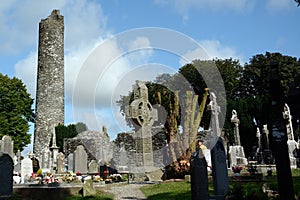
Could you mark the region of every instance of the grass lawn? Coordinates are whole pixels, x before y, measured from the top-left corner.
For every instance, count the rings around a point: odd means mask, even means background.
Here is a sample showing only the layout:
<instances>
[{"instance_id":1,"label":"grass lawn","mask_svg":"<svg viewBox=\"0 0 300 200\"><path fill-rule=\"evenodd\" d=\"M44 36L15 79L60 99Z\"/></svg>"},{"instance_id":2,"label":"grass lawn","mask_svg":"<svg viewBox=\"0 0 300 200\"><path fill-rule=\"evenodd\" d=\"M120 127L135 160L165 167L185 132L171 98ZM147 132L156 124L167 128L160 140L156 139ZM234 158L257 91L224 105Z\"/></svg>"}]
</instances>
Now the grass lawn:
<instances>
[{"instance_id":1,"label":"grass lawn","mask_svg":"<svg viewBox=\"0 0 300 200\"><path fill-rule=\"evenodd\" d=\"M144 193L148 200L179 200L183 199L187 200L191 199L191 192L190 183L184 182L165 182L153 185L145 186L141 188L142 192ZM262 192L262 187L264 183L267 183L270 189L273 190L278 191L277 183L277 179L275 175L275 177L267 179L263 181L255 182L236 182L232 181L229 185L228 197L233 200L234 199L253 199L258 200L269 199L267 195ZM296 197L300 195L300 170L298 169L292 171L293 176L294 190ZM213 189L211 181L209 184L209 191L210 195L213 195Z\"/></svg>"}]
</instances>

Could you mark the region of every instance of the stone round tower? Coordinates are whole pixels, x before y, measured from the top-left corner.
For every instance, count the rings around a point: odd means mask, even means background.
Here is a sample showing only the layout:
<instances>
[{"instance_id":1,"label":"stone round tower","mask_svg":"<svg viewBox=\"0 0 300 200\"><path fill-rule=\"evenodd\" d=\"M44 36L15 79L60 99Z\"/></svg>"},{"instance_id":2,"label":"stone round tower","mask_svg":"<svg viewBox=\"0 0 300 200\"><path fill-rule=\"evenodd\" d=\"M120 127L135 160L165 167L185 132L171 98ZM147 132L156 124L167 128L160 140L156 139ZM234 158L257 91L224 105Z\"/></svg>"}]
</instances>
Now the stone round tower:
<instances>
[{"instance_id":1,"label":"stone round tower","mask_svg":"<svg viewBox=\"0 0 300 200\"><path fill-rule=\"evenodd\" d=\"M51 162L50 142L55 132L55 127L59 124L64 124L64 17L61 15L59 10L53 10L50 16L44 19L43 18L39 24L39 35L38 58L37 86L36 97L36 118L34 132L34 144L33 149L40 162L42 168L50 168Z\"/></svg>"}]
</instances>

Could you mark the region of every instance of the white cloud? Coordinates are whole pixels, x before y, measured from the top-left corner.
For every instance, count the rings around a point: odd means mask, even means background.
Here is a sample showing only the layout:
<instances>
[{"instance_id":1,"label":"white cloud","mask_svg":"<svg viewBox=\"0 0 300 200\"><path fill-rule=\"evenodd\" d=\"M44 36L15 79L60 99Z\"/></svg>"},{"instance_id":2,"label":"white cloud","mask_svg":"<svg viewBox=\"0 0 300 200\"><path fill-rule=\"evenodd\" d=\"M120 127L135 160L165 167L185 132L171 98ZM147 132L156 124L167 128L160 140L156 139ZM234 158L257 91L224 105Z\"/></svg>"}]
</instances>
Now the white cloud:
<instances>
[{"instance_id":1,"label":"white cloud","mask_svg":"<svg viewBox=\"0 0 300 200\"><path fill-rule=\"evenodd\" d=\"M180 64L183 65L187 63L189 63L193 60L197 59L204 60L210 60L215 58L222 59L228 59L230 58L237 59L241 62L239 63L244 63L244 58L242 55L238 54L234 48L223 45L217 40L204 40L199 42L199 45L203 48L198 48L192 51L186 52L187 53L182 56L186 59L180 59Z\"/></svg>"},{"instance_id":2,"label":"white cloud","mask_svg":"<svg viewBox=\"0 0 300 200\"><path fill-rule=\"evenodd\" d=\"M24 84L25 84L28 91L31 95L32 96L30 97L35 99L36 90L36 86L37 68L37 52L30 52L27 58L16 63L15 68L15 73L16 77L20 78Z\"/></svg>"},{"instance_id":3,"label":"white cloud","mask_svg":"<svg viewBox=\"0 0 300 200\"><path fill-rule=\"evenodd\" d=\"M256 1L250 0L155 0L156 3L159 4L166 6L172 6L178 13L182 15L184 19L188 19L189 14L190 10L194 9L195 10L205 10L209 9L215 11L234 10L232 11L242 12L249 11L253 9L255 2Z\"/></svg>"},{"instance_id":4,"label":"white cloud","mask_svg":"<svg viewBox=\"0 0 300 200\"><path fill-rule=\"evenodd\" d=\"M266 5L267 10L272 11L277 11L288 10L294 7L296 7L296 2L289 0L267 0Z\"/></svg>"}]
</instances>

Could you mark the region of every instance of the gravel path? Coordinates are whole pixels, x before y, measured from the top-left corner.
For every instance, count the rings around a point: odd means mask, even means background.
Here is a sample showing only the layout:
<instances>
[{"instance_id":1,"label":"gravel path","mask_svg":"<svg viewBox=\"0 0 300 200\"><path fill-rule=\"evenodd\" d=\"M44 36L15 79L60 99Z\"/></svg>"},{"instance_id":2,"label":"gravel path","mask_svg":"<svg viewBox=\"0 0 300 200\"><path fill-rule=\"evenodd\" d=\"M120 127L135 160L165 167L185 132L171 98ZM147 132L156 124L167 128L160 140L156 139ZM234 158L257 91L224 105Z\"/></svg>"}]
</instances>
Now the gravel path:
<instances>
[{"instance_id":1,"label":"gravel path","mask_svg":"<svg viewBox=\"0 0 300 200\"><path fill-rule=\"evenodd\" d=\"M124 200L128 199L135 200L148 200L140 190L140 186L141 187L147 184L141 184L135 183L135 184L111 186L109 190L106 191L114 194L114 199L117 200Z\"/></svg>"}]
</instances>

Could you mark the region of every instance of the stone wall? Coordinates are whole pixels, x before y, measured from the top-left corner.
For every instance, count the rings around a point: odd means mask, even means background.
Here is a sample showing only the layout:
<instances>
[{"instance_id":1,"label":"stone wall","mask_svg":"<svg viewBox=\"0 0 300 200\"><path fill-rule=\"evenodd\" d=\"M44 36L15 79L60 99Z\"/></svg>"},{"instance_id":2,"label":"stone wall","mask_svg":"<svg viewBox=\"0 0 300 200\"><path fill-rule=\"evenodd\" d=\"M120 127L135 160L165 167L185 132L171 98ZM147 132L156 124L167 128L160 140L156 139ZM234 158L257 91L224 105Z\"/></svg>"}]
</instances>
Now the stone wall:
<instances>
[{"instance_id":1,"label":"stone wall","mask_svg":"<svg viewBox=\"0 0 300 200\"><path fill-rule=\"evenodd\" d=\"M59 124L64 124L64 17L60 14L59 10L53 10L51 14L48 18L41 20L39 27L38 65L37 80L36 105L36 117L34 133L34 144L33 149L40 161L43 156L43 153L45 149L49 148L50 142L55 131L55 127Z\"/></svg>"},{"instance_id":2,"label":"stone wall","mask_svg":"<svg viewBox=\"0 0 300 200\"><path fill-rule=\"evenodd\" d=\"M92 161L90 160L95 160L99 161L106 162L110 161L112 157L113 145L110 141L110 139L108 135L99 132L93 131L85 131L79 134L76 136L77 137L64 139L64 153L66 157L71 153L73 153L78 145L83 145L88 155L88 162Z\"/></svg>"},{"instance_id":3,"label":"stone wall","mask_svg":"<svg viewBox=\"0 0 300 200\"><path fill-rule=\"evenodd\" d=\"M118 135L114 142L113 157L113 165L118 168L120 166L122 166L126 165L129 169L135 166L136 166L135 159L136 161L136 146L135 142L136 142L133 136L135 132L129 132L127 133L122 133L118 134ZM155 168L156 167L162 168L164 167L163 162L163 148L166 144L166 137L162 126L157 126L159 127L154 127L151 129L152 133L153 158ZM125 149L125 154L124 152Z\"/></svg>"}]
</instances>

